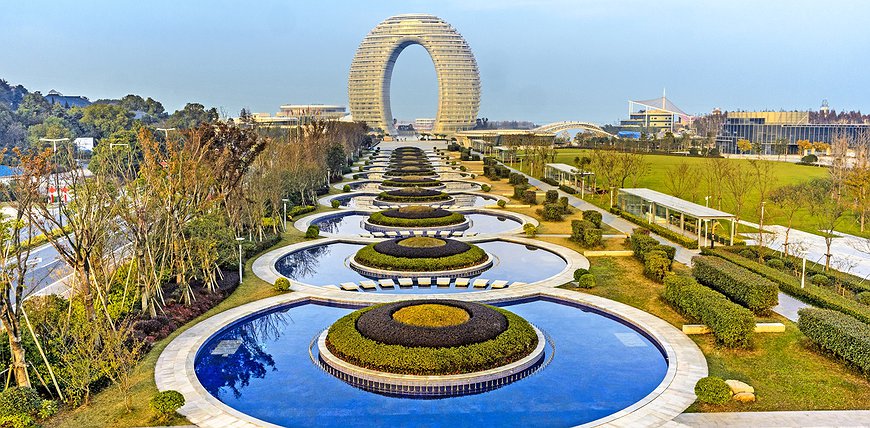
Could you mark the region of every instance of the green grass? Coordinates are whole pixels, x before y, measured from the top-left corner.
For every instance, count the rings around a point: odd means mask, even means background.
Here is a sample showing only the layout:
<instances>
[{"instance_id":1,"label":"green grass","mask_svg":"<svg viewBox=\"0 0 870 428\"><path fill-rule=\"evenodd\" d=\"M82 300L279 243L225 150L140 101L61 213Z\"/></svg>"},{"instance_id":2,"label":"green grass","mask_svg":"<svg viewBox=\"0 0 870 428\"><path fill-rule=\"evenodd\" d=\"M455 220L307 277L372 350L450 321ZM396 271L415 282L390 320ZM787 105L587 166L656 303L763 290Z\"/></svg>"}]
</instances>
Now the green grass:
<instances>
[{"instance_id":1,"label":"green grass","mask_svg":"<svg viewBox=\"0 0 870 428\"><path fill-rule=\"evenodd\" d=\"M786 333L755 334L754 348L747 350L729 349L716 346L711 335L691 335L706 357L710 374L724 378L742 380L756 388L758 402L746 404L733 402L720 406L694 404L687 410L691 412L861 409L870 409L870 380L838 360L822 353L798 330L795 324L779 316L757 318L757 322L783 322L786 326ZM664 286L643 277L641 264L632 257L604 257L591 259L590 271L595 275L597 287L581 291L621 302L653 314L679 328L689 321L669 306L661 297Z\"/></svg>"},{"instance_id":2,"label":"green grass","mask_svg":"<svg viewBox=\"0 0 870 428\"><path fill-rule=\"evenodd\" d=\"M626 183L626 187L644 187L665 193L670 193L666 184L668 171L683 163L702 170L706 170L707 159L695 157L659 155L644 155L649 167L647 173L637 181L636 186L629 179ZM828 177L828 168L799 165L785 162L769 161L772 165L772 173L775 179L770 188L807 181L813 178ZM760 215L760 196L757 189L749 188L740 215L740 219L758 223ZM705 196L714 194L707 186L703 179L700 179L697 186L693 186L683 195L684 199L703 205ZM862 233L855 215L847 214L836 229L841 232L870 237L870 230ZM559 149L554 162L573 165L575 157L589 156L590 150L580 149ZM795 215L794 228L813 233L818 233L818 228L806 210L801 210ZM772 204L768 203L765 210L765 223L785 224L786 220L781 212ZM725 212L735 213L734 199L724 190L721 208ZM594 197L587 196L587 200L605 208L609 207L609 195ZM725 159L729 163L742 165L745 171L749 169L749 159ZM742 228L739 232L751 232ZM523 170L528 173L527 163ZM711 201L711 206L718 208L715 204Z\"/></svg>"}]
</instances>

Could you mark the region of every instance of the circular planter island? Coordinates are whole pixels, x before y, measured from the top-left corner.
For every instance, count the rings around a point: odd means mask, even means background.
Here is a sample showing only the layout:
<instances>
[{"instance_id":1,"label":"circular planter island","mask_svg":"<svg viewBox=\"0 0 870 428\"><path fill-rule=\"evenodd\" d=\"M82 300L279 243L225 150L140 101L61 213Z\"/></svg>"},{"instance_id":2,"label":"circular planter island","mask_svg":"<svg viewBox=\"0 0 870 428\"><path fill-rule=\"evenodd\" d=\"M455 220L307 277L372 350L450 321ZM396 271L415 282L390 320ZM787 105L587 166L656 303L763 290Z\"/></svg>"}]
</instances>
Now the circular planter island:
<instances>
[{"instance_id":1,"label":"circular planter island","mask_svg":"<svg viewBox=\"0 0 870 428\"><path fill-rule=\"evenodd\" d=\"M451 396L476 393L502 386L531 374L543 361L546 341L542 332L517 315L506 310L477 303L438 299L434 300L413 300L376 305L353 312L339 319L317 338L319 358L326 371L355 386L381 393L417 396Z\"/></svg>"},{"instance_id":2,"label":"circular planter island","mask_svg":"<svg viewBox=\"0 0 870 428\"><path fill-rule=\"evenodd\" d=\"M412 187L429 188L443 188L445 184L440 181L429 177L416 176L410 175L412 176L405 176L388 179L383 181L381 185L385 187L400 188Z\"/></svg>"},{"instance_id":3,"label":"circular planter island","mask_svg":"<svg viewBox=\"0 0 870 428\"><path fill-rule=\"evenodd\" d=\"M374 278L429 277L468 277L478 275L493 265L493 258L485 251L476 245L452 239L425 237L407 237L387 240L365 246L356 252L354 256L349 258L349 266L363 275Z\"/></svg>"},{"instance_id":4,"label":"circular planter island","mask_svg":"<svg viewBox=\"0 0 870 428\"><path fill-rule=\"evenodd\" d=\"M373 213L364 222L363 226L366 230L380 232L408 230L414 231L435 230L464 230L470 228L471 222L463 214L439 208L435 208L423 205L410 205Z\"/></svg>"},{"instance_id":5,"label":"circular planter island","mask_svg":"<svg viewBox=\"0 0 870 428\"><path fill-rule=\"evenodd\" d=\"M409 187L400 189L382 192L375 198L374 203L377 205L408 204L424 204L437 203L449 205L453 203L453 197L444 192L432 189L425 189L417 187Z\"/></svg>"}]
</instances>

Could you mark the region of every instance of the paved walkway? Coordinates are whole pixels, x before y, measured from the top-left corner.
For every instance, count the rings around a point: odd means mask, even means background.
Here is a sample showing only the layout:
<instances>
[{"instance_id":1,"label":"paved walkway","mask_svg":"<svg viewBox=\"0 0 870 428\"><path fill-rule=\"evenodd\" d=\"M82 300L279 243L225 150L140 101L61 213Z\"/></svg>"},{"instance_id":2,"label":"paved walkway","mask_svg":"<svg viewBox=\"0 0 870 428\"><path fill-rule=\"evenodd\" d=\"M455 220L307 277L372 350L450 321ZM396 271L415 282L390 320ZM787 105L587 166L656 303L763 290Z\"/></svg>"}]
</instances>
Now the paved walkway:
<instances>
[{"instance_id":1,"label":"paved walkway","mask_svg":"<svg viewBox=\"0 0 870 428\"><path fill-rule=\"evenodd\" d=\"M769 428L800 427L870 427L870 410L848 410L846 411L798 411L764 412L716 413L685 413L676 417L673 421L692 427L746 427Z\"/></svg>"}]
</instances>

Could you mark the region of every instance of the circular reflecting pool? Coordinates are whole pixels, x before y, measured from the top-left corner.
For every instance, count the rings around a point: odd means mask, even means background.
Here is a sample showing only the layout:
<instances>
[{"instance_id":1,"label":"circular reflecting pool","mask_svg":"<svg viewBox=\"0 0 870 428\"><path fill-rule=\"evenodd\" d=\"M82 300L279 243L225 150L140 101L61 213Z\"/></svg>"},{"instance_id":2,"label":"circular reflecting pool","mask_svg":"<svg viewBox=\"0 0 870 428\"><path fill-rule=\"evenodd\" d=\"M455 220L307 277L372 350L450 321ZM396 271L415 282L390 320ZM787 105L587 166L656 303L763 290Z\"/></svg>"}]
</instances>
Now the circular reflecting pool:
<instances>
[{"instance_id":1,"label":"circular reflecting pool","mask_svg":"<svg viewBox=\"0 0 870 428\"><path fill-rule=\"evenodd\" d=\"M343 235L352 235L367 234L371 233L365 229L362 224L370 215L364 214L349 213L316 220L311 224L317 225L322 232ZM464 215L471 221L471 227L466 231L482 234L493 234L506 232L517 228L521 226L521 222L508 217L485 213L468 213Z\"/></svg>"},{"instance_id":2,"label":"circular reflecting pool","mask_svg":"<svg viewBox=\"0 0 870 428\"><path fill-rule=\"evenodd\" d=\"M614 413L640 400L658 386L667 372L667 362L658 346L646 336L627 324L586 308L559 301L527 300L502 304L534 324L549 335L555 350L547 348L549 364L535 374L499 388L478 394L434 399L422 399L381 395L356 388L326 373L313 363L309 350L312 339L351 309L310 303L281 308L238 321L211 338L199 351L195 361L195 371L199 381L209 393L230 407L261 420L284 426L366 427L377 426L406 427L429 426L459 427L502 426L542 426L563 427L587 423Z\"/></svg>"},{"instance_id":3,"label":"circular reflecting pool","mask_svg":"<svg viewBox=\"0 0 870 428\"><path fill-rule=\"evenodd\" d=\"M312 285L337 285L343 282L359 282L368 278L349 267L347 260L363 247L363 244L341 243L332 243L316 246L293 252L278 259L275 265L277 271L288 278ZM494 265L478 276L492 280L504 280L531 283L551 277L559 273L567 266L567 262L556 254L541 248L497 240L475 244L494 257ZM484 288L458 287L451 283L449 287L422 287L377 289L369 292L408 293L447 293L479 291Z\"/></svg>"}]
</instances>

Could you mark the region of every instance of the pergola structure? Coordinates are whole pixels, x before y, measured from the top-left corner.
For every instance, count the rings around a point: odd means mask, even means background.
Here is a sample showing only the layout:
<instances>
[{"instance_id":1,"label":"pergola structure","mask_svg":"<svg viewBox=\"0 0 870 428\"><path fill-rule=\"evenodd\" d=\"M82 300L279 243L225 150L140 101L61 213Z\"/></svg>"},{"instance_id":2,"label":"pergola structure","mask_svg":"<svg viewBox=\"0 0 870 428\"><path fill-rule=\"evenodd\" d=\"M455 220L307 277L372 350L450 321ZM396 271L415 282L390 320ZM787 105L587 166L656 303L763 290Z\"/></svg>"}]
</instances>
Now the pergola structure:
<instances>
[{"instance_id":1,"label":"pergola structure","mask_svg":"<svg viewBox=\"0 0 870 428\"><path fill-rule=\"evenodd\" d=\"M544 173L545 177L557 181L561 185L568 185L579 186L581 190L581 198L585 196L585 178L595 174L591 172L582 171L575 167L564 163L545 163Z\"/></svg>"},{"instance_id":2,"label":"pergola structure","mask_svg":"<svg viewBox=\"0 0 870 428\"><path fill-rule=\"evenodd\" d=\"M706 246L706 238L710 231L710 222L717 220L728 220L730 224L730 245L733 245L735 232L735 215L701 205L646 188L621 188L618 193L617 202L618 207L624 211L644 219L649 223L665 223L669 228L674 229L687 236L687 226L694 224L699 246Z\"/></svg>"}]
</instances>

